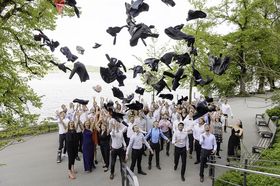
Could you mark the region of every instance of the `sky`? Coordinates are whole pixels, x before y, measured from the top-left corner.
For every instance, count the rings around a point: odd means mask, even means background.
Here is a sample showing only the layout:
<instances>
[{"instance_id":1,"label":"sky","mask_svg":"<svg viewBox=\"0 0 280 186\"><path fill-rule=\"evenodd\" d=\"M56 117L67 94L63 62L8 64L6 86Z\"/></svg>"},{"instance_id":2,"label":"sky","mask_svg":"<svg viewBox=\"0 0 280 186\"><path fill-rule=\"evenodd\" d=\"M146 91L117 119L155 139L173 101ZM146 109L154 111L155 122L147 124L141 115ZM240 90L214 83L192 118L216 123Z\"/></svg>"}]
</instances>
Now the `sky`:
<instances>
[{"instance_id":1,"label":"sky","mask_svg":"<svg viewBox=\"0 0 280 186\"><path fill-rule=\"evenodd\" d=\"M105 56L106 53L124 62L127 67L132 67L135 65L139 65L141 63L132 55L145 59L147 58L147 49L139 39L138 46L132 47L129 44L130 35L126 29L123 29L117 36L117 41L116 45L113 45L113 37L106 32L106 29L111 26L121 26L126 25L125 2L130 2L130 0L77 0L77 6L80 7L81 13L80 18L75 17L59 16L57 22L57 26L56 30L47 32L49 37L60 42L59 48L67 45L73 53L79 57L78 61L90 66L103 66L105 67L108 62ZM147 25L155 25L156 30L160 35L158 39L158 47L168 44L172 49L172 45L176 45L176 42L172 40L164 33L164 29L170 26L175 26L181 24L188 24L186 20L188 10L195 8L185 0L175 0L176 6L174 7L168 6L160 0L145 0L145 2L149 4L149 12L143 12L134 19L139 23L144 23ZM61 62L66 62L66 59L57 48L54 54ZM86 49L84 55L79 55L76 50L77 45L81 46ZM95 42L102 44L101 48L95 49L91 48ZM147 37L146 42L148 46L151 42L151 39ZM226 33L229 28L218 29ZM210 1L210 4L215 4L219 1L215 0L216 1Z\"/></svg>"}]
</instances>

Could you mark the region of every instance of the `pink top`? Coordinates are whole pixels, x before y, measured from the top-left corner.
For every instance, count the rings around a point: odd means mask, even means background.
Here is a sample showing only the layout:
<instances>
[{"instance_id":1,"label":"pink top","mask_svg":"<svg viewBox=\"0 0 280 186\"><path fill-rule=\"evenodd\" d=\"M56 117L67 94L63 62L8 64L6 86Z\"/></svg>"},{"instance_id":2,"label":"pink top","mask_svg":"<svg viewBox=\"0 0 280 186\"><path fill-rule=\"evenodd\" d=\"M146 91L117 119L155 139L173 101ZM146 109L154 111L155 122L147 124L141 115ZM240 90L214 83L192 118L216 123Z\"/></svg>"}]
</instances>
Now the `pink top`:
<instances>
[{"instance_id":1,"label":"pink top","mask_svg":"<svg viewBox=\"0 0 280 186\"><path fill-rule=\"evenodd\" d=\"M162 132L165 132L163 133L168 132L169 128L172 128L172 125L170 121L168 120L166 120L162 119L161 121L160 119L159 126L161 128Z\"/></svg>"}]
</instances>

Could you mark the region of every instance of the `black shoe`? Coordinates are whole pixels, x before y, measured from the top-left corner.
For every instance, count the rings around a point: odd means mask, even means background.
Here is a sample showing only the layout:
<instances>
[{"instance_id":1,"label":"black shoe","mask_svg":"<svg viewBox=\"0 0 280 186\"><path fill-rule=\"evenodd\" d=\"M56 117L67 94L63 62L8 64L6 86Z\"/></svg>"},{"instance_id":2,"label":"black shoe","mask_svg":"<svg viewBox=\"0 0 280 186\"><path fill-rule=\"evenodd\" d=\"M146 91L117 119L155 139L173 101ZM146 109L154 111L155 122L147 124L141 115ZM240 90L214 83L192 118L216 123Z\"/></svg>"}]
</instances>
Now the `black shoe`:
<instances>
[{"instance_id":1,"label":"black shoe","mask_svg":"<svg viewBox=\"0 0 280 186\"><path fill-rule=\"evenodd\" d=\"M200 162L201 161L197 161L193 164L199 164Z\"/></svg>"},{"instance_id":2,"label":"black shoe","mask_svg":"<svg viewBox=\"0 0 280 186\"><path fill-rule=\"evenodd\" d=\"M185 181L185 177L183 176L181 176L181 180L184 181Z\"/></svg>"},{"instance_id":3,"label":"black shoe","mask_svg":"<svg viewBox=\"0 0 280 186\"><path fill-rule=\"evenodd\" d=\"M142 171L139 171L138 174L144 175L148 175L144 172Z\"/></svg>"},{"instance_id":4,"label":"black shoe","mask_svg":"<svg viewBox=\"0 0 280 186\"><path fill-rule=\"evenodd\" d=\"M98 161L97 160L93 161L96 163L94 164L98 164Z\"/></svg>"},{"instance_id":5,"label":"black shoe","mask_svg":"<svg viewBox=\"0 0 280 186\"><path fill-rule=\"evenodd\" d=\"M150 166L149 164L148 169L151 170L151 165Z\"/></svg>"},{"instance_id":6,"label":"black shoe","mask_svg":"<svg viewBox=\"0 0 280 186\"><path fill-rule=\"evenodd\" d=\"M204 177L200 177L200 182L204 182Z\"/></svg>"},{"instance_id":7,"label":"black shoe","mask_svg":"<svg viewBox=\"0 0 280 186\"><path fill-rule=\"evenodd\" d=\"M166 155L169 156L169 152L166 152Z\"/></svg>"},{"instance_id":8,"label":"black shoe","mask_svg":"<svg viewBox=\"0 0 280 186\"><path fill-rule=\"evenodd\" d=\"M161 170L161 168L158 164L156 167L160 170Z\"/></svg>"},{"instance_id":9,"label":"black shoe","mask_svg":"<svg viewBox=\"0 0 280 186\"><path fill-rule=\"evenodd\" d=\"M58 151L57 156L57 163L61 163L62 159L61 158L61 151Z\"/></svg>"},{"instance_id":10,"label":"black shoe","mask_svg":"<svg viewBox=\"0 0 280 186\"><path fill-rule=\"evenodd\" d=\"M80 161L81 160L79 156L77 156L76 159L78 161Z\"/></svg>"},{"instance_id":11,"label":"black shoe","mask_svg":"<svg viewBox=\"0 0 280 186\"><path fill-rule=\"evenodd\" d=\"M143 155L146 156L147 156L146 152L144 150Z\"/></svg>"},{"instance_id":12,"label":"black shoe","mask_svg":"<svg viewBox=\"0 0 280 186\"><path fill-rule=\"evenodd\" d=\"M111 180L115 179L114 178L114 174L111 174L110 177Z\"/></svg>"},{"instance_id":13,"label":"black shoe","mask_svg":"<svg viewBox=\"0 0 280 186\"><path fill-rule=\"evenodd\" d=\"M177 166L174 166L174 170L176 171L177 170Z\"/></svg>"}]
</instances>

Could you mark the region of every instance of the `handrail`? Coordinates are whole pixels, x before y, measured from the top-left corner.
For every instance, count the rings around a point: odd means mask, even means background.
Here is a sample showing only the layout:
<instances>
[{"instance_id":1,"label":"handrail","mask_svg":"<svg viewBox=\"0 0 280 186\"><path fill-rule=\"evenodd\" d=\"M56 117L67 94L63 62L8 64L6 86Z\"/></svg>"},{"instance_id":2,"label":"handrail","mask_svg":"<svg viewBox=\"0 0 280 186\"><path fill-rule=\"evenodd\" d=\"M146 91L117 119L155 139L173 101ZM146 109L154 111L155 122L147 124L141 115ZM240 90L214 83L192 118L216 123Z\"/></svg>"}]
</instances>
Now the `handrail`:
<instances>
[{"instance_id":1,"label":"handrail","mask_svg":"<svg viewBox=\"0 0 280 186\"><path fill-rule=\"evenodd\" d=\"M280 175L276 174L263 172L251 170L248 169L238 168L230 166L223 165L219 164L211 163L207 163L208 165L215 166L228 169L235 170L243 172L257 174L266 176L278 178L280 179Z\"/></svg>"}]
</instances>

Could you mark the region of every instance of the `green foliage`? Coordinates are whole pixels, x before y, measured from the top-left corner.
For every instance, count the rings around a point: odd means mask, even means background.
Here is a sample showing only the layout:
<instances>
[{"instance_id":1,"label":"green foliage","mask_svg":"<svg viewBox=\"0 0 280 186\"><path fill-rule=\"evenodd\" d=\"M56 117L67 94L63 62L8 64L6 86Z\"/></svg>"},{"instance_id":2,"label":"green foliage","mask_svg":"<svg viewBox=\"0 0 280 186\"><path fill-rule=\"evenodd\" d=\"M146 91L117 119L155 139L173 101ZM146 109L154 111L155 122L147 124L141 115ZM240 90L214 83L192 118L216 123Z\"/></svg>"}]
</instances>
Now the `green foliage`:
<instances>
[{"instance_id":1,"label":"green foliage","mask_svg":"<svg viewBox=\"0 0 280 186\"><path fill-rule=\"evenodd\" d=\"M57 12L51 0L36 0L32 1L20 0L15 1L7 0L2 0L0 3L0 86L0 127L6 129L13 129L27 126L36 122L38 116L30 113L26 108L27 104L39 108L41 107L40 97L28 86L27 82L34 78L42 78L50 68L48 61L52 59L53 57L50 53L48 48L40 47L40 43L36 42L33 38L33 36L35 29L47 30L54 30L56 25ZM74 15L72 10L66 7L64 11L66 15Z\"/></svg>"},{"instance_id":2,"label":"green foliage","mask_svg":"<svg viewBox=\"0 0 280 186\"><path fill-rule=\"evenodd\" d=\"M267 113L269 117L274 116L279 116L280 118L280 106L275 107L270 109L267 109L266 112Z\"/></svg>"},{"instance_id":3,"label":"green foliage","mask_svg":"<svg viewBox=\"0 0 280 186\"><path fill-rule=\"evenodd\" d=\"M274 91L272 97L271 98L272 102L280 107L280 90L276 90L278 91Z\"/></svg>"}]
</instances>

